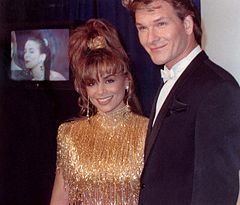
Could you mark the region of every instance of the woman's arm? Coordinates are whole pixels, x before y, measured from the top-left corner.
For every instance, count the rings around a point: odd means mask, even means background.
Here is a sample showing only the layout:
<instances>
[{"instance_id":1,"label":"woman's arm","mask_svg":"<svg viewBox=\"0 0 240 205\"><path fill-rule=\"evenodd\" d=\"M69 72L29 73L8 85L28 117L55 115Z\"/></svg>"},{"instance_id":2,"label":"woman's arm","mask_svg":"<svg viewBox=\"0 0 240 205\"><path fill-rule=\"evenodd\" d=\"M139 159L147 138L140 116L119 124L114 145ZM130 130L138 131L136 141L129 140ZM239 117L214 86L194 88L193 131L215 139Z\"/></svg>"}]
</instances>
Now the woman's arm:
<instances>
[{"instance_id":1,"label":"woman's arm","mask_svg":"<svg viewBox=\"0 0 240 205\"><path fill-rule=\"evenodd\" d=\"M68 191L64 186L64 181L63 176L61 170L57 170L56 173L53 189L51 199L50 205L67 205L69 204L68 197Z\"/></svg>"}]
</instances>

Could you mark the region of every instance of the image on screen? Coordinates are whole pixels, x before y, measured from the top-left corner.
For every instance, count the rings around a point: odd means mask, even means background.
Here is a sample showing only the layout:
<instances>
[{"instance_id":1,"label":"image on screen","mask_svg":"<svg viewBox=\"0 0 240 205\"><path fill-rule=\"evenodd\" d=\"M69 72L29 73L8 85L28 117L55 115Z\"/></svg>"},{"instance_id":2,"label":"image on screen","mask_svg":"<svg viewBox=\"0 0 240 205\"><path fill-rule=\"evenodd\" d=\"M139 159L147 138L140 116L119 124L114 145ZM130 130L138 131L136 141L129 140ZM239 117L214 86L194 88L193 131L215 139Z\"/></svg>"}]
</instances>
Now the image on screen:
<instances>
[{"instance_id":1,"label":"image on screen","mask_svg":"<svg viewBox=\"0 0 240 205\"><path fill-rule=\"evenodd\" d=\"M20 30L15 30L11 31L11 58L10 79L17 81L69 81L69 66L68 51L69 29L66 28L62 29L51 29L47 28L47 29Z\"/></svg>"}]
</instances>

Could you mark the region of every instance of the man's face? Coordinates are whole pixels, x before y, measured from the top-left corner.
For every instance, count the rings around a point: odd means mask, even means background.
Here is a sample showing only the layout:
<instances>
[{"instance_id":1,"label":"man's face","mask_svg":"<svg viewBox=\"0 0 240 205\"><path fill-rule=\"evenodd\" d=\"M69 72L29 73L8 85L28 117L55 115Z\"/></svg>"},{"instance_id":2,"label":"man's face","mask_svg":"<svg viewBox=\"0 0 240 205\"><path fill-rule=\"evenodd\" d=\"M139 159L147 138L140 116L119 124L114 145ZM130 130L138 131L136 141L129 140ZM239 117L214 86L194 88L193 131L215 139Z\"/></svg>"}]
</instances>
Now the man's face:
<instances>
[{"instance_id":1,"label":"man's face","mask_svg":"<svg viewBox=\"0 0 240 205\"><path fill-rule=\"evenodd\" d=\"M181 21L177 16L175 11L171 5L165 1L159 0L160 1L155 1L147 6L138 8L135 13L136 25L140 42L145 49L148 53L154 63L160 65L165 64L169 69L177 62L187 55L189 51L190 38L190 34L192 34L192 20L190 16L185 17L184 21Z\"/></svg>"}]
</instances>

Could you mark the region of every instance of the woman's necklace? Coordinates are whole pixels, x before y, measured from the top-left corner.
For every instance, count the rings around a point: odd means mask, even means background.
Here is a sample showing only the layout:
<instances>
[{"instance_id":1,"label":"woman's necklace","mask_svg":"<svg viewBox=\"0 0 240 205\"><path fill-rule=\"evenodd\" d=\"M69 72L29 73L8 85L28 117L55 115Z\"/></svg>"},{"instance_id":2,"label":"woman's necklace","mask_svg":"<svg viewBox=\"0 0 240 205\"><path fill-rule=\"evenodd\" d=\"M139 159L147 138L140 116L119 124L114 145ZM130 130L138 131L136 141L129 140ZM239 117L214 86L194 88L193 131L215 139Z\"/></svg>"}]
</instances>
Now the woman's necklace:
<instances>
[{"instance_id":1,"label":"woman's necklace","mask_svg":"<svg viewBox=\"0 0 240 205\"><path fill-rule=\"evenodd\" d=\"M127 106L125 106L115 111L109 113L105 113L99 112L95 115L96 122L99 123L100 126L104 128L109 128L113 129L120 126L124 126L123 125L129 115L130 111L129 107Z\"/></svg>"}]
</instances>

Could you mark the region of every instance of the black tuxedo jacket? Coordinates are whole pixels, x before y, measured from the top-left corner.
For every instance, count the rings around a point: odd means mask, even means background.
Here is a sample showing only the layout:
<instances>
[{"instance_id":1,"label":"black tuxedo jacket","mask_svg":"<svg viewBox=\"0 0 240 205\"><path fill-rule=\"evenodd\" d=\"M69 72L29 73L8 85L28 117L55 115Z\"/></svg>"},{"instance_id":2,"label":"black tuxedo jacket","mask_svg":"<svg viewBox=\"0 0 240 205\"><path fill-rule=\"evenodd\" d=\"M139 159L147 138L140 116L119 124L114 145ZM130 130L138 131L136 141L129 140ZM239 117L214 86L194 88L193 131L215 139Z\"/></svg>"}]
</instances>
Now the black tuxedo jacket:
<instances>
[{"instance_id":1,"label":"black tuxedo jacket","mask_svg":"<svg viewBox=\"0 0 240 205\"><path fill-rule=\"evenodd\" d=\"M238 172L240 168L240 90L238 85L234 78L227 72L223 69L209 60L208 56L202 50L189 65L179 78L170 92L163 105L152 128L152 122L155 114L156 96L150 119L146 141L145 152L144 167L141 178L141 187L139 201L139 205L232 205L236 203L238 194Z\"/></svg>"}]
</instances>

